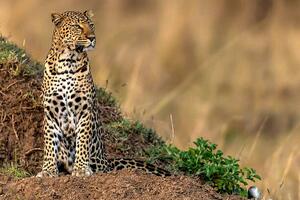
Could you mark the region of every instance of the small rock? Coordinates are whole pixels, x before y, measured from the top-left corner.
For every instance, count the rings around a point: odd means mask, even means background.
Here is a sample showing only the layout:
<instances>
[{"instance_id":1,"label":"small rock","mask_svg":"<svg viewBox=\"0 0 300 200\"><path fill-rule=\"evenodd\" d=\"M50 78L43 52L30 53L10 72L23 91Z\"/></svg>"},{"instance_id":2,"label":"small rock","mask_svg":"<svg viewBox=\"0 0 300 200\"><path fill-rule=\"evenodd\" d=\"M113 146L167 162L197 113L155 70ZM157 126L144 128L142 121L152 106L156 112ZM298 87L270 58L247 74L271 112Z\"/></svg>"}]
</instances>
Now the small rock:
<instances>
[{"instance_id":1,"label":"small rock","mask_svg":"<svg viewBox=\"0 0 300 200\"><path fill-rule=\"evenodd\" d=\"M254 199L256 200L260 198L260 193L259 189L255 186L251 186L250 188L249 186L248 193L248 199Z\"/></svg>"}]
</instances>

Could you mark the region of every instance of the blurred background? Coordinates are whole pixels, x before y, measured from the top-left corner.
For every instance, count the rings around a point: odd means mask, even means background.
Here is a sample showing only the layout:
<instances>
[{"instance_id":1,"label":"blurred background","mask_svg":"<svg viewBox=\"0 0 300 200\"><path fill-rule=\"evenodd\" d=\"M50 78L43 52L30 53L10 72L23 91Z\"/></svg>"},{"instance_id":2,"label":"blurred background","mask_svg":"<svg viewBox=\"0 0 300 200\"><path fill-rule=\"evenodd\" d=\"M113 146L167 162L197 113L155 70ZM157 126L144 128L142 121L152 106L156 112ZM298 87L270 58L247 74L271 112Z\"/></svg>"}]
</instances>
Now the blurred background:
<instances>
[{"instance_id":1,"label":"blurred background","mask_svg":"<svg viewBox=\"0 0 300 200\"><path fill-rule=\"evenodd\" d=\"M204 137L213 141L227 154L240 158L242 165L253 166L264 179L257 184L264 191L264 199L270 196L274 199L300 199L300 36L300 1L294 0L169 0L162 1L156 0L94 0L86 1L74 0L54 1L31 0L0 0L0 33L24 48L36 59L43 62L50 47L53 26L50 16L51 12L62 12L68 10L81 10L92 9L95 15L94 19L96 27L97 43L96 49L90 53L94 78L98 86L107 87L119 99L123 110L129 117L141 120L149 126L155 128L162 137L181 148L188 148L197 137Z\"/></svg>"}]
</instances>

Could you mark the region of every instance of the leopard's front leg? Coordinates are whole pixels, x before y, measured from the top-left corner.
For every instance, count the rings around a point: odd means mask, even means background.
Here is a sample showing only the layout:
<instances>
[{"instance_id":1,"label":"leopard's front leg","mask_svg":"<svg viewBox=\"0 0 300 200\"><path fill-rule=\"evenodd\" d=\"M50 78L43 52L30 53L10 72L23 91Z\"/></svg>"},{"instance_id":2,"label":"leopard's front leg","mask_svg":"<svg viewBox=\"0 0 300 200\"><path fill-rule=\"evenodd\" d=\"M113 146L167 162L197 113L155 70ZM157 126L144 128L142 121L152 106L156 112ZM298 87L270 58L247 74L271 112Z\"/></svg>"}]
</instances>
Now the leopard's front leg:
<instances>
[{"instance_id":1,"label":"leopard's front leg","mask_svg":"<svg viewBox=\"0 0 300 200\"><path fill-rule=\"evenodd\" d=\"M37 174L37 177L52 176L57 176L58 174L58 165L57 167L58 154L59 142L58 135L61 134L60 130L57 124L52 120L52 116L51 116L50 112L45 112L44 127L44 155L42 171Z\"/></svg>"},{"instance_id":2,"label":"leopard's front leg","mask_svg":"<svg viewBox=\"0 0 300 200\"><path fill-rule=\"evenodd\" d=\"M75 160L75 164L73 170L72 175L77 176L89 176L93 173L89 165L90 155L89 156L89 151L92 134L92 123L91 114L87 112L80 116L80 118L78 122L77 127L75 131L76 135L76 139Z\"/></svg>"}]
</instances>

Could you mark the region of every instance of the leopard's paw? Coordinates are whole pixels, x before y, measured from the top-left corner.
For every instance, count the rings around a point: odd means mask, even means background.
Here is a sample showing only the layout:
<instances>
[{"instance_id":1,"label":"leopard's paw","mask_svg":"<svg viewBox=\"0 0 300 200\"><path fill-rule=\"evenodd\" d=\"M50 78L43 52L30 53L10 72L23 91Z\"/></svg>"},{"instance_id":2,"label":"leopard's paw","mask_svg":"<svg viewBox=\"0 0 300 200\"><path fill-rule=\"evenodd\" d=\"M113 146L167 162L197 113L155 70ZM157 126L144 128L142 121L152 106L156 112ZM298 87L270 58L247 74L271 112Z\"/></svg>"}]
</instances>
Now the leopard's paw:
<instances>
[{"instance_id":1,"label":"leopard's paw","mask_svg":"<svg viewBox=\"0 0 300 200\"><path fill-rule=\"evenodd\" d=\"M87 168L75 169L73 170L72 175L73 176L79 176L77 177L84 176L90 176L94 173L93 172L88 166Z\"/></svg>"},{"instance_id":2,"label":"leopard's paw","mask_svg":"<svg viewBox=\"0 0 300 200\"><path fill-rule=\"evenodd\" d=\"M55 177L59 175L57 173L53 173L46 171L42 171L40 172L35 176L39 178L46 177Z\"/></svg>"}]
</instances>

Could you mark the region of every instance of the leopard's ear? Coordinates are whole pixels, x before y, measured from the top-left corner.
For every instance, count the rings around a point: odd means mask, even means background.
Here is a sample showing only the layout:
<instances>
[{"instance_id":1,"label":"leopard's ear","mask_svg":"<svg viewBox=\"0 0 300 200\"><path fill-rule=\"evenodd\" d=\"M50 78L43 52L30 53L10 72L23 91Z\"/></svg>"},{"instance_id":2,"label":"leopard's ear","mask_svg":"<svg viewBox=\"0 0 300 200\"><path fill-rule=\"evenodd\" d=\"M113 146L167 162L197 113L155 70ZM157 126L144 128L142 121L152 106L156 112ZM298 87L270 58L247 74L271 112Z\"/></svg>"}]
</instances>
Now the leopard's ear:
<instances>
[{"instance_id":1,"label":"leopard's ear","mask_svg":"<svg viewBox=\"0 0 300 200\"><path fill-rule=\"evenodd\" d=\"M94 15L92 11L90 10L86 10L85 12L84 10L84 15L88 17L88 18L92 18Z\"/></svg>"},{"instance_id":2,"label":"leopard's ear","mask_svg":"<svg viewBox=\"0 0 300 200\"><path fill-rule=\"evenodd\" d=\"M57 26L62 22L62 18L63 18L61 14L57 13L53 13L51 14L52 22Z\"/></svg>"}]
</instances>

